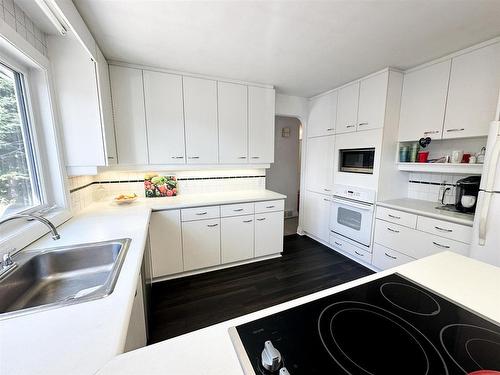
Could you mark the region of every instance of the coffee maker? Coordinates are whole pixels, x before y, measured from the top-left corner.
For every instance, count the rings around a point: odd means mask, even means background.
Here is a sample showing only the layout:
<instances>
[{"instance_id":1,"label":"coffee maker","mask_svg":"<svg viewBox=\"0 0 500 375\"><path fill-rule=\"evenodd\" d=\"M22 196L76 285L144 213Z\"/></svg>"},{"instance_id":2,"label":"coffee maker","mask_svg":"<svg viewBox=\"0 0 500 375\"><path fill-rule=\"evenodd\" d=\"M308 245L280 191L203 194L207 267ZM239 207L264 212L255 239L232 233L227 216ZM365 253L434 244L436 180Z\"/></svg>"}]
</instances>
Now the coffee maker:
<instances>
[{"instance_id":1,"label":"coffee maker","mask_svg":"<svg viewBox=\"0 0 500 375\"><path fill-rule=\"evenodd\" d=\"M465 178L458 180L456 184L456 194L455 207L458 211L466 213L473 213L476 207L479 190L481 176L470 176Z\"/></svg>"}]
</instances>

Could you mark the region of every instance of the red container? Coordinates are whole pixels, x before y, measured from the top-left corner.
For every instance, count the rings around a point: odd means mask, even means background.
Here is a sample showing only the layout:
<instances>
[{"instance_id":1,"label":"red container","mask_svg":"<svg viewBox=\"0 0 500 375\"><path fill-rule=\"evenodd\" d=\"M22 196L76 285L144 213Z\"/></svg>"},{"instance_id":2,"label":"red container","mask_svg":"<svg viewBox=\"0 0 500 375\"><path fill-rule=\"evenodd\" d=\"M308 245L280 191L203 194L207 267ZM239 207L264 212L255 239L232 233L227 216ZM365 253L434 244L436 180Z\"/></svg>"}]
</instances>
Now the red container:
<instances>
[{"instance_id":1,"label":"red container","mask_svg":"<svg viewBox=\"0 0 500 375\"><path fill-rule=\"evenodd\" d=\"M469 161L471 154L469 153L464 153L462 158L461 163L469 163Z\"/></svg>"},{"instance_id":2,"label":"red container","mask_svg":"<svg viewBox=\"0 0 500 375\"><path fill-rule=\"evenodd\" d=\"M429 151L419 151L417 157L417 161L420 163L426 163L428 159Z\"/></svg>"}]
</instances>

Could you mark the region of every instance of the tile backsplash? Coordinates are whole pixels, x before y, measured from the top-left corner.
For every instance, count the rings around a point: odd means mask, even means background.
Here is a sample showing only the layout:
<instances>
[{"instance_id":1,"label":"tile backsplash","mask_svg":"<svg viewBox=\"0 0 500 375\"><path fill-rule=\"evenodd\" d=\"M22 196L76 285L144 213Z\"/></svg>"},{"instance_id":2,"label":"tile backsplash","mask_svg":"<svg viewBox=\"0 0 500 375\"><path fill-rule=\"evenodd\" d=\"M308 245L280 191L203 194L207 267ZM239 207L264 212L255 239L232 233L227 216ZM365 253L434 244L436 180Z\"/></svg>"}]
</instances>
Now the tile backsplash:
<instances>
[{"instance_id":1,"label":"tile backsplash","mask_svg":"<svg viewBox=\"0 0 500 375\"><path fill-rule=\"evenodd\" d=\"M458 175L429 173L409 173L408 194L408 198L437 202L441 201L443 190L446 189L444 203L447 204L455 204L456 186L456 182L461 179L469 175Z\"/></svg>"},{"instance_id":2,"label":"tile backsplash","mask_svg":"<svg viewBox=\"0 0 500 375\"><path fill-rule=\"evenodd\" d=\"M96 201L105 200L122 193L135 193L144 198L144 178L145 172L126 172L108 171L95 176L87 176L69 177L68 182L70 191L72 211L76 213ZM178 180L178 190L180 195L248 190L258 190L265 189L265 169L253 169L251 170L193 171L179 171L171 172L167 171L155 172L161 175L175 175Z\"/></svg>"},{"instance_id":3,"label":"tile backsplash","mask_svg":"<svg viewBox=\"0 0 500 375\"><path fill-rule=\"evenodd\" d=\"M16 3L14 0L0 0L0 18L40 52L47 57L47 50L46 35L25 13Z\"/></svg>"}]
</instances>

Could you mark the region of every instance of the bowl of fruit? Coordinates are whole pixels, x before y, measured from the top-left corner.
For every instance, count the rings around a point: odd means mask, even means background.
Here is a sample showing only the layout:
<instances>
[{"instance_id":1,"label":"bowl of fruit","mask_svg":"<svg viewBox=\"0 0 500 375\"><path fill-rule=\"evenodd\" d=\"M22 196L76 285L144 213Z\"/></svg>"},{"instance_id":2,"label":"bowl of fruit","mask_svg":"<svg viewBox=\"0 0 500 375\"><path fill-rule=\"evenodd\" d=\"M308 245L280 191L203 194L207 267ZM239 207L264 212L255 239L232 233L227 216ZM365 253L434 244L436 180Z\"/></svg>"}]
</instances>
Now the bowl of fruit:
<instances>
[{"instance_id":1,"label":"bowl of fruit","mask_svg":"<svg viewBox=\"0 0 500 375\"><path fill-rule=\"evenodd\" d=\"M121 204L129 204L133 202L138 198L137 194L133 193L131 194L121 194L115 197L113 201L117 204L123 205Z\"/></svg>"}]
</instances>

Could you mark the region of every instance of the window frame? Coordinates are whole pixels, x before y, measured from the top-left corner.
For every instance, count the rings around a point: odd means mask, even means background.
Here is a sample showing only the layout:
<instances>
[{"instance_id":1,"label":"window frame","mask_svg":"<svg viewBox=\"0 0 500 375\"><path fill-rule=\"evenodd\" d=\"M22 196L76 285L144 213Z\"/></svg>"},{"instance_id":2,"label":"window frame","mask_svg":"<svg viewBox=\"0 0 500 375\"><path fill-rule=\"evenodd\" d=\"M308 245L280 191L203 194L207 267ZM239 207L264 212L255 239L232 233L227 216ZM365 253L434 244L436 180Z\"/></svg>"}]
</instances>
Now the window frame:
<instances>
[{"instance_id":1,"label":"window frame","mask_svg":"<svg viewBox=\"0 0 500 375\"><path fill-rule=\"evenodd\" d=\"M16 97L19 110L19 116L21 124L21 129L23 137L23 141L27 159L27 165L30 176L34 176L34 180L31 186L39 201L38 204L28 207L11 214L28 213L37 212L47 207L47 196L45 193L46 187L42 184L43 171L41 167L39 149L36 134L36 126L33 120L33 114L29 88L28 75L30 73L19 66L13 66L4 56L0 56L0 65L9 70L13 73Z\"/></svg>"}]
</instances>

